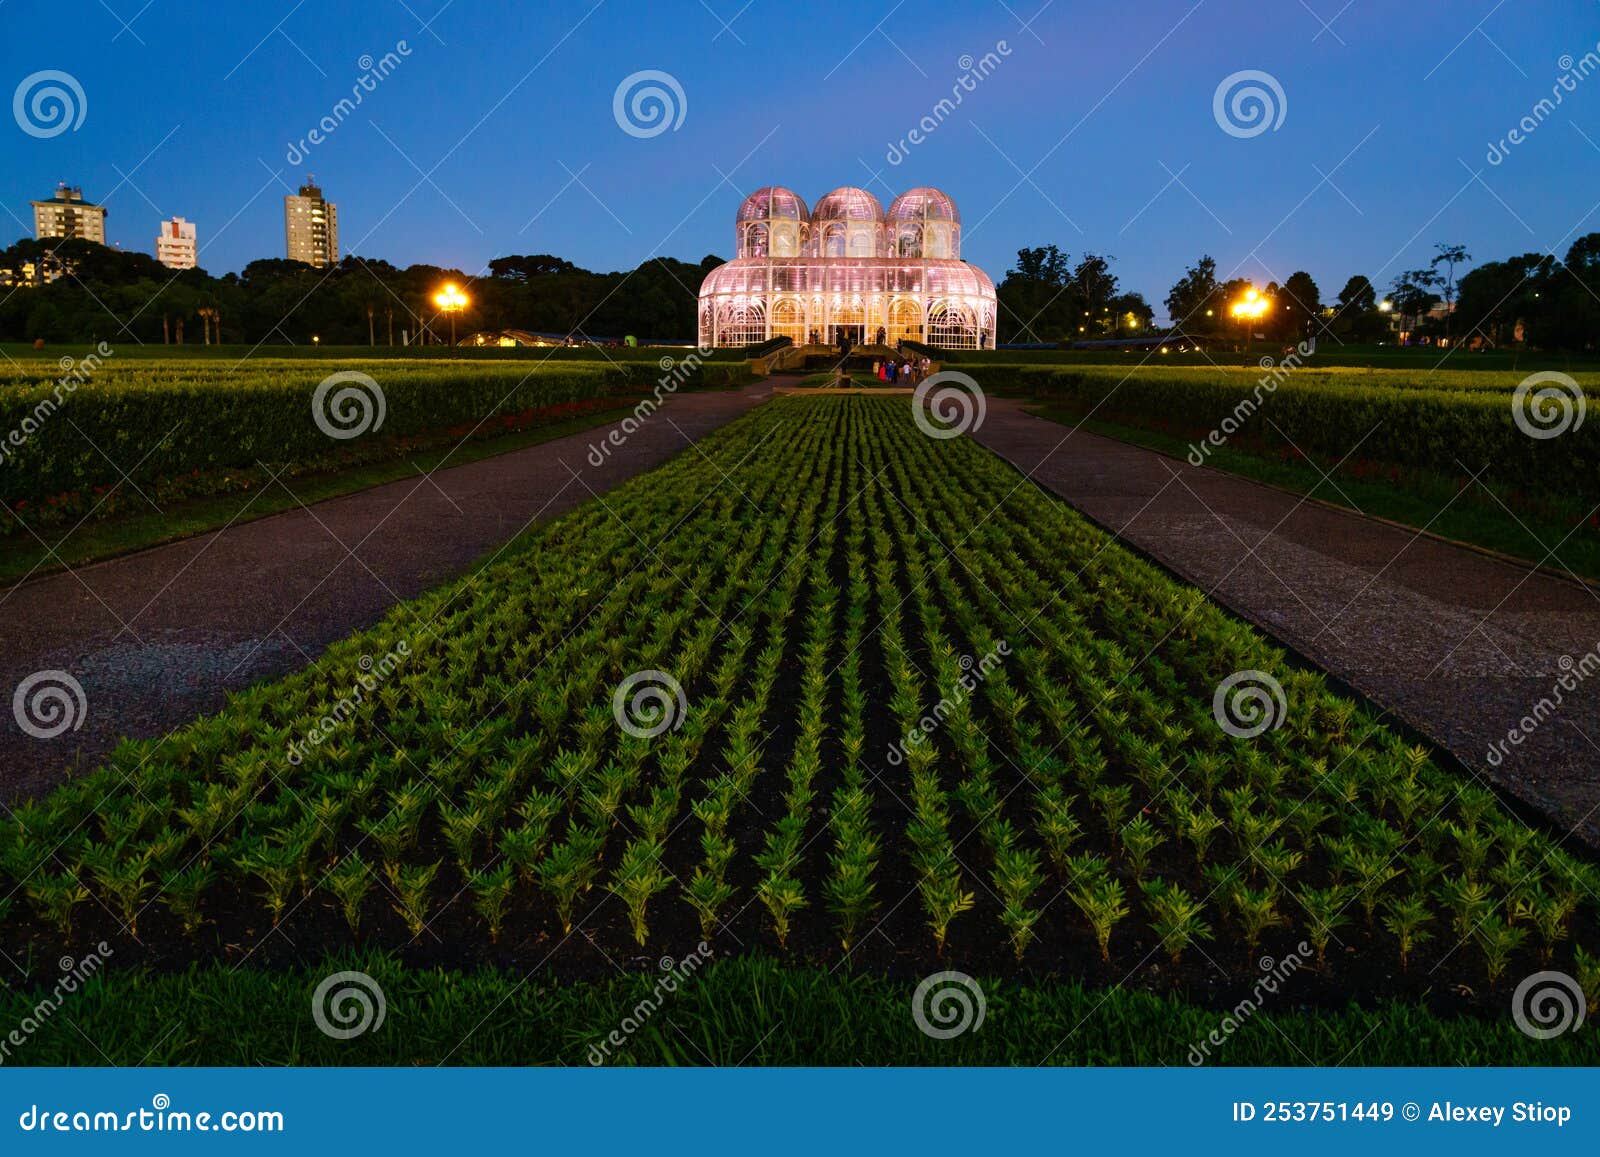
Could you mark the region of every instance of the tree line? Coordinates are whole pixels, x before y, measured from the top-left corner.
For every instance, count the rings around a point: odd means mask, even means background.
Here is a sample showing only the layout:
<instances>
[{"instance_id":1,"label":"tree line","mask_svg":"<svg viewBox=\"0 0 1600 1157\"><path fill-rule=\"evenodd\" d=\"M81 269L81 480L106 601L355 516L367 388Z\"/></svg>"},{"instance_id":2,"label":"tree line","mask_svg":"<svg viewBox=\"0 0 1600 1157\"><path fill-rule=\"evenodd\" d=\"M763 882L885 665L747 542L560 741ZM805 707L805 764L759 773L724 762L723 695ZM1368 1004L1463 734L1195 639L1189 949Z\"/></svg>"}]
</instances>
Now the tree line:
<instances>
[{"instance_id":1,"label":"tree line","mask_svg":"<svg viewBox=\"0 0 1600 1157\"><path fill-rule=\"evenodd\" d=\"M420 263L402 269L377 258L347 257L329 270L279 258L253 261L240 272L214 277L200 269L173 272L145 253L125 252L80 239L40 241L25 239L0 252L0 340L266 343L384 345L437 340L448 331L431 299L450 280L466 288L472 304L459 320L461 331L516 329L563 335L685 340L696 334L698 286L722 258L709 255L697 263L655 257L630 272L595 273L548 254L494 258L482 276ZM1467 268L1473 259L1461 244L1440 244L1424 266L1398 274L1383 293L1364 275L1351 276L1330 302L1310 274L1302 270L1261 289L1271 306L1251 331L1286 342L1319 335L1354 344L1391 340L1396 328L1421 341L1461 339L1476 345L1588 350L1600 343L1600 232L1573 241L1563 261L1552 254L1528 253ZM1140 293L1123 290L1108 255L1085 253L1075 262L1054 244L1024 249L997 287L1001 343L1056 343L1154 334L1154 310ZM1241 278L1219 280L1214 258L1204 255L1174 283L1163 302L1175 328L1198 337L1237 337L1241 330L1229 307L1251 286ZM69 270L48 285L4 287L27 265Z\"/></svg>"},{"instance_id":2,"label":"tree line","mask_svg":"<svg viewBox=\"0 0 1600 1157\"><path fill-rule=\"evenodd\" d=\"M1473 258L1461 244L1439 243L1425 265L1396 274L1383 294L1366 275L1352 275L1330 302L1309 272L1295 271L1280 284L1255 287L1244 278L1219 280L1215 259L1204 255L1172 285L1164 301L1173 329L1198 337L1238 338L1242 327L1230 308L1252 287L1268 299L1269 308L1249 331L1286 343L1322 335L1350 345L1394 340L1397 329L1414 342L1464 341L1487 349L1517 344L1550 349L1588 350L1600 345L1600 232L1573 241L1563 260L1551 254L1529 253L1467 268ZM1107 257L1087 253L1075 266L1067 255L1053 245L1019 250L1016 264L998 286L1000 342L1057 342L1130 337L1153 325L1152 312L1138 293L1121 293Z\"/></svg>"},{"instance_id":3,"label":"tree line","mask_svg":"<svg viewBox=\"0 0 1600 1157\"><path fill-rule=\"evenodd\" d=\"M345 345L391 345L448 340L449 327L432 300L447 281L462 287L472 302L457 322L460 331L518 329L550 334L692 340L696 332L698 291L705 274L723 260L710 255L696 265L669 258L650 259L631 272L596 273L550 255L507 256L491 261L484 276L423 264L400 268L380 259L349 256L326 270L286 259L257 259L239 272L213 277L201 269L173 271L145 253L126 252L79 239L38 241L27 238L0 252L0 279L31 264L68 271L46 285L0 288L0 341L137 341L145 343L277 343Z\"/></svg>"}]
</instances>

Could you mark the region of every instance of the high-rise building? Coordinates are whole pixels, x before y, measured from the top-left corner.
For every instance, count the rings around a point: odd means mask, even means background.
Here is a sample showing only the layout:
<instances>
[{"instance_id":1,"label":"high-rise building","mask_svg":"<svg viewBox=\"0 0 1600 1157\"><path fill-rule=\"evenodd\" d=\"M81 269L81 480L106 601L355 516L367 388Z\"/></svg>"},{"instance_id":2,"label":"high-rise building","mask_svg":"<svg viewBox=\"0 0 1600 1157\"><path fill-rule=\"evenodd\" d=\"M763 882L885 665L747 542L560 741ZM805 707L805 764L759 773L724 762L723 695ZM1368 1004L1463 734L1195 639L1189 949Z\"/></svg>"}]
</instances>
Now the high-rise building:
<instances>
[{"instance_id":1,"label":"high-rise building","mask_svg":"<svg viewBox=\"0 0 1600 1157\"><path fill-rule=\"evenodd\" d=\"M322 191L308 176L308 183L300 187L298 195L285 196L285 211L287 254L289 259L320 267L336 264L339 260L337 216L337 206L323 197Z\"/></svg>"},{"instance_id":2,"label":"high-rise building","mask_svg":"<svg viewBox=\"0 0 1600 1157\"><path fill-rule=\"evenodd\" d=\"M156 238L156 258L165 266L172 269L194 269L197 265L198 254L196 225L181 217L175 217L162 223L160 235Z\"/></svg>"},{"instance_id":3,"label":"high-rise building","mask_svg":"<svg viewBox=\"0 0 1600 1157\"><path fill-rule=\"evenodd\" d=\"M40 240L59 238L79 238L106 244L105 220L108 211L105 207L85 201L80 187L70 187L63 183L57 187L53 199L46 201L31 201L34 211L36 238Z\"/></svg>"}]
</instances>

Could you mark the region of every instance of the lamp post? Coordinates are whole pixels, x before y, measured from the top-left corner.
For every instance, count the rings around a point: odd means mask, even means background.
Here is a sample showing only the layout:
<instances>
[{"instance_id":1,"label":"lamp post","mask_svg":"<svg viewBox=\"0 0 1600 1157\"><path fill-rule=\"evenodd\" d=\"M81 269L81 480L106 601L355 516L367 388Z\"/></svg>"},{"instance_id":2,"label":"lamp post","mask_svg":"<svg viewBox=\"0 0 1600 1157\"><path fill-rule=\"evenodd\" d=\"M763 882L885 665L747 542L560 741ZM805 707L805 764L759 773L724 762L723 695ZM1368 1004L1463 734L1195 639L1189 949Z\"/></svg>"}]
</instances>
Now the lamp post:
<instances>
[{"instance_id":1,"label":"lamp post","mask_svg":"<svg viewBox=\"0 0 1600 1157\"><path fill-rule=\"evenodd\" d=\"M447 283L434 297L434 303L443 312L449 316L451 325L451 344L453 348L456 344L456 316L469 304L469 300L454 283Z\"/></svg>"},{"instance_id":2,"label":"lamp post","mask_svg":"<svg viewBox=\"0 0 1600 1157\"><path fill-rule=\"evenodd\" d=\"M1270 308L1270 301L1252 286L1245 294L1230 307L1230 311L1234 317L1240 320L1243 333L1243 355L1248 365L1248 347L1253 324L1266 314Z\"/></svg>"}]
</instances>

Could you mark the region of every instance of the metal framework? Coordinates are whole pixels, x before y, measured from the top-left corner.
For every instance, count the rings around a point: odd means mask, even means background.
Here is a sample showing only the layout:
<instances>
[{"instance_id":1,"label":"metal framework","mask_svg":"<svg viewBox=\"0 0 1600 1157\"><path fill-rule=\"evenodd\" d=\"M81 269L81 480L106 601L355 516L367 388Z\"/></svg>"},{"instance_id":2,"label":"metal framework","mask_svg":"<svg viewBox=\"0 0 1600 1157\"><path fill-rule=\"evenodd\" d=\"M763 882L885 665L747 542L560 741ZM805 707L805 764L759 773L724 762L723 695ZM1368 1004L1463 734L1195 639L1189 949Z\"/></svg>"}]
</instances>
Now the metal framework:
<instances>
[{"instance_id":1,"label":"metal framework","mask_svg":"<svg viewBox=\"0 0 1600 1157\"><path fill-rule=\"evenodd\" d=\"M960 259L961 220L953 200L936 188L918 187L895 198L886 214L874 195L858 187L843 187L826 194L809 213L803 200L787 188L769 185L747 196L736 214L736 258L707 275L699 296L699 340L703 346L738 346L787 335L797 344L836 344L845 336L858 345L882 339L891 345L907 339L952 349L994 348L996 300L993 282L982 270Z\"/></svg>"}]
</instances>

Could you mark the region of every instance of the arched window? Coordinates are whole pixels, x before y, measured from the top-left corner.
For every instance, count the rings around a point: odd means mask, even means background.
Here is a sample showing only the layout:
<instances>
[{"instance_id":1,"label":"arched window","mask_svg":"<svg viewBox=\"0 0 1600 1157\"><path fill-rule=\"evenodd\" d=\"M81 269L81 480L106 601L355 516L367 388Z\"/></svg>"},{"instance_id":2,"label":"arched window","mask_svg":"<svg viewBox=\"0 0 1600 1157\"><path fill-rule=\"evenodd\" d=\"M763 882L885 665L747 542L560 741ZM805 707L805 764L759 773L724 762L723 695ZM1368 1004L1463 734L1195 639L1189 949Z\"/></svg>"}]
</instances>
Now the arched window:
<instances>
[{"instance_id":1,"label":"arched window","mask_svg":"<svg viewBox=\"0 0 1600 1157\"><path fill-rule=\"evenodd\" d=\"M737 347L763 342L767 339L765 310L759 301L725 302L718 306L717 340L720 346Z\"/></svg>"},{"instance_id":2,"label":"arched window","mask_svg":"<svg viewBox=\"0 0 1600 1157\"><path fill-rule=\"evenodd\" d=\"M892 346L903 340L922 341L922 314L920 306L915 300L908 298L901 298L894 301L889 310L888 317L888 343Z\"/></svg>"},{"instance_id":3,"label":"arched window","mask_svg":"<svg viewBox=\"0 0 1600 1157\"><path fill-rule=\"evenodd\" d=\"M767 224L761 222L749 224L746 230L744 256L755 257L767 257L769 232Z\"/></svg>"},{"instance_id":4,"label":"arched window","mask_svg":"<svg viewBox=\"0 0 1600 1157\"><path fill-rule=\"evenodd\" d=\"M823 239L823 253L825 257L846 257L846 232L843 225L834 224L826 227Z\"/></svg>"},{"instance_id":5,"label":"arched window","mask_svg":"<svg viewBox=\"0 0 1600 1157\"><path fill-rule=\"evenodd\" d=\"M777 300L771 305L772 324L771 329L773 337L787 336L797 345L804 345L807 337L803 304L797 299L785 297Z\"/></svg>"},{"instance_id":6,"label":"arched window","mask_svg":"<svg viewBox=\"0 0 1600 1157\"><path fill-rule=\"evenodd\" d=\"M874 243L871 228L858 228L851 233L849 240L849 255L853 257L874 257Z\"/></svg>"},{"instance_id":7,"label":"arched window","mask_svg":"<svg viewBox=\"0 0 1600 1157\"><path fill-rule=\"evenodd\" d=\"M963 349L974 349L978 347L979 337L977 318L969 307L957 302L936 302L930 311L928 343L942 348Z\"/></svg>"},{"instance_id":8,"label":"arched window","mask_svg":"<svg viewBox=\"0 0 1600 1157\"><path fill-rule=\"evenodd\" d=\"M920 226L914 225L901 226L898 238L898 256L905 258L919 258L923 256L922 249L922 239Z\"/></svg>"}]
</instances>

